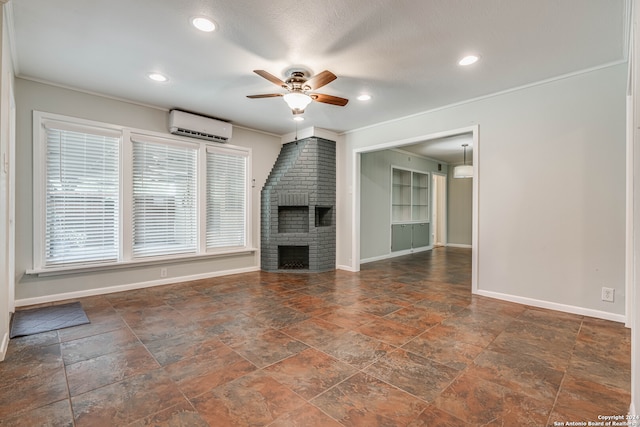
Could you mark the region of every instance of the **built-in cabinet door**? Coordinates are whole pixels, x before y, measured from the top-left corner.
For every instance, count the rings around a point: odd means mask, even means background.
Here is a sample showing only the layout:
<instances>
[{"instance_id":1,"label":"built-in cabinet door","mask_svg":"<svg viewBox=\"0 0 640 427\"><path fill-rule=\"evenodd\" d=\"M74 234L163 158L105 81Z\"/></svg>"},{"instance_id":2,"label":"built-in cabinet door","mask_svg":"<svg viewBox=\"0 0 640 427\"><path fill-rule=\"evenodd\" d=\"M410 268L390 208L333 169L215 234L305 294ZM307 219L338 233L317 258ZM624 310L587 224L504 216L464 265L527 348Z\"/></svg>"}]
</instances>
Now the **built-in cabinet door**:
<instances>
[{"instance_id":1,"label":"built-in cabinet door","mask_svg":"<svg viewBox=\"0 0 640 427\"><path fill-rule=\"evenodd\" d=\"M412 221L425 221L429 220L429 174L416 172L412 172L412 196L411 201L412 209L412 213L411 217Z\"/></svg>"},{"instance_id":2,"label":"built-in cabinet door","mask_svg":"<svg viewBox=\"0 0 640 427\"><path fill-rule=\"evenodd\" d=\"M394 168L392 171L392 222L396 222L411 221L412 215L412 207L411 203L412 191L412 176L410 171Z\"/></svg>"},{"instance_id":3,"label":"built-in cabinet door","mask_svg":"<svg viewBox=\"0 0 640 427\"><path fill-rule=\"evenodd\" d=\"M411 224L396 224L391 226L392 230L392 244L391 251L398 251L411 249L412 245L412 228Z\"/></svg>"},{"instance_id":4,"label":"built-in cabinet door","mask_svg":"<svg viewBox=\"0 0 640 427\"><path fill-rule=\"evenodd\" d=\"M429 240L430 235L429 233L430 227L429 223L420 223L418 224L412 224L412 247L415 248L429 246L430 242Z\"/></svg>"},{"instance_id":5,"label":"built-in cabinet door","mask_svg":"<svg viewBox=\"0 0 640 427\"><path fill-rule=\"evenodd\" d=\"M429 246L430 242L430 223L416 223L414 224L396 224L392 225L392 251L399 251Z\"/></svg>"}]
</instances>

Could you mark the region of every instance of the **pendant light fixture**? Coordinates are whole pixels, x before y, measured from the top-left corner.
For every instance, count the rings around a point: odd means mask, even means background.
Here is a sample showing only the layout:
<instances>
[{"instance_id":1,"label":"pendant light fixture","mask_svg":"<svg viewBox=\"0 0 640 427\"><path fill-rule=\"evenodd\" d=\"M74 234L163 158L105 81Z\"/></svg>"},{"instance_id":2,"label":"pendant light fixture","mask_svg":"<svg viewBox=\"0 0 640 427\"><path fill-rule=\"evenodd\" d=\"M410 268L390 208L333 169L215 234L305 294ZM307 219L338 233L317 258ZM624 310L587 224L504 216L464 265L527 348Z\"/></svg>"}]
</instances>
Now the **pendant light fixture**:
<instances>
[{"instance_id":1,"label":"pendant light fixture","mask_svg":"<svg viewBox=\"0 0 640 427\"><path fill-rule=\"evenodd\" d=\"M459 165L454 167L453 178L473 178L473 165L466 165L466 149L469 144L462 144L463 150L463 157L464 155L463 165Z\"/></svg>"}]
</instances>

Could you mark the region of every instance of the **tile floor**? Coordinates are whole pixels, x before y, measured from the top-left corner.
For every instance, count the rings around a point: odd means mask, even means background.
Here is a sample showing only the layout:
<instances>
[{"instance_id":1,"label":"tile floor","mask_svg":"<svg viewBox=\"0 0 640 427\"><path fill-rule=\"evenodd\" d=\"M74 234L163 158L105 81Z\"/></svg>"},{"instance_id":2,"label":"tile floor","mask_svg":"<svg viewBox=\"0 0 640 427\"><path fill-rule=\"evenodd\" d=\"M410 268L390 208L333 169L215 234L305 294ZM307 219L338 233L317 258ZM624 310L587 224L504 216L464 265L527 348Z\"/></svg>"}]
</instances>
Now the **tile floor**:
<instances>
[{"instance_id":1,"label":"tile floor","mask_svg":"<svg viewBox=\"0 0 640 427\"><path fill-rule=\"evenodd\" d=\"M597 421L597 415L625 414L630 400L630 333L621 324L524 306L470 295L470 250L442 248L433 251L365 265L359 274L338 271L319 274L279 274L258 272L80 299L92 324L11 340L6 361L0 364L0 426L302 426L463 426L470 425L541 426L570 421Z\"/></svg>"}]
</instances>

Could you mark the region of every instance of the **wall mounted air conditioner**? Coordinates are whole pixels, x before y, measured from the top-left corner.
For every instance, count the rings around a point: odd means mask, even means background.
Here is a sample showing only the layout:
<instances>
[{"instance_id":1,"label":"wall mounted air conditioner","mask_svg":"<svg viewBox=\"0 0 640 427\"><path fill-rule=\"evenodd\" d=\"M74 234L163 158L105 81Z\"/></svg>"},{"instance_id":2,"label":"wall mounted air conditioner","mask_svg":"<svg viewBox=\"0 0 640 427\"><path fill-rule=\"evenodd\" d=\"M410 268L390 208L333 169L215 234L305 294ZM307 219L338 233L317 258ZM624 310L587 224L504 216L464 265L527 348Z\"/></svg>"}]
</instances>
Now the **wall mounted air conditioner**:
<instances>
[{"instance_id":1,"label":"wall mounted air conditioner","mask_svg":"<svg viewBox=\"0 0 640 427\"><path fill-rule=\"evenodd\" d=\"M177 110L171 110L169 118L169 131L173 134L224 143L229 141L232 135L232 125L226 122Z\"/></svg>"}]
</instances>

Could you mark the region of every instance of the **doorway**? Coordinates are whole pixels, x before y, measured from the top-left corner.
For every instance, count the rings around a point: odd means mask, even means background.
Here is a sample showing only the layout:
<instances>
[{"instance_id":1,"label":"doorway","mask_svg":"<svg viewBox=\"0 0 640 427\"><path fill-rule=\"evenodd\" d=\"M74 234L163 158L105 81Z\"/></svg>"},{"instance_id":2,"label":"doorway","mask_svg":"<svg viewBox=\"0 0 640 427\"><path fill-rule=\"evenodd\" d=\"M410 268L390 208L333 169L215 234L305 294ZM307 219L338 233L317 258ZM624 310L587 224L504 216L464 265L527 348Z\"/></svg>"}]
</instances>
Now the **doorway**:
<instances>
[{"instance_id":1,"label":"doorway","mask_svg":"<svg viewBox=\"0 0 640 427\"><path fill-rule=\"evenodd\" d=\"M447 242L447 177L444 175L433 173L432 176L432 204L433 208L432 217L433 227L432 240L434 248L439 247L446 246Z\"/></svg>"},{"instance_id":2,"label":"doorway","mask_svg":"<svg viewBox=\"0 0 640 427\"><path fill-rule=\"evenodd\" d=\"M344 258L348 263L339 267L343 269L356 272L360 270L361 261L365 263L390 258L389 253L391 245L391 227L386 223L378 227L362 226L363 214L370 216L386 216L390 223L391 209L383 207L372 208L367 203L377 197L382 197L390 193L391 180L389 178L386 184L373 187L373 191L370 195L366 189L363 193L362 183L372 179L363 169L363 155L384 150L405 151L413 146L424 145L447 138L453 138L460 135L468 135L471 139L474 148L472 152L474 177L472 182L471 223L471 245L473 249L471 257L471 285L473 294L478 292L478 260L479 256L478 243L478 232L479 180L477 179L479 167L478 163L479 151L479 127L477 124L469 127L434 133L362 147L352 149L349 154L351 158L347 161L352 162L352 174L351 179L353 192L348 195L352 202L350 221L350 247L349 256ZM379 240L389 243L376 249L378 253L368 253L375 249L367 239L374 235L379 237L384 234ZM441 238L448 244L447 232ZM453 155L460 155L458 146ZM444 159L447 164L454 163L457 158L450 162ZM366 253L361 252L361 248L366 248ZM384 171L385 175L389 177L389 171ZM432 159L439 157L426 155ZM428 182L433 186L433 180Z\"/></svg>"}]
</instances>

